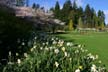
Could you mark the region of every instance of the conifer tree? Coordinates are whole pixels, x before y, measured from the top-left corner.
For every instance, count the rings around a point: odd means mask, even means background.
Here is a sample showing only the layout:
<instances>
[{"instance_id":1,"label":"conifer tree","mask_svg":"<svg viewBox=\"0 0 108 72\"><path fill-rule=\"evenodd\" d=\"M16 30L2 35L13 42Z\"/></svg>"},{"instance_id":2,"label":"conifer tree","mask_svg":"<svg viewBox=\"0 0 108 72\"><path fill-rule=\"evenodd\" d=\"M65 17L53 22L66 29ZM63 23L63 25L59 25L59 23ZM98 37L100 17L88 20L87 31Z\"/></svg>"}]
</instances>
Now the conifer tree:
<instances>
[{"instance_id":1,"label":"conifer tree","mask_svg":"<svg viewBox=\"0 0 108 72\"><path fill-rule=\"evenodd\" d=\"M19 6L24 6L26 2L26 0L16 0L16 5Z\"/></svg>"},{"instance_id":2,"label":"conifer tree","mask_svg":"<svg viewBox=\"0 0 108 72\"><path fill-rule=\"evenodd\" d=\"M57 0L54 11L55 17L56 18L58 18L59 20L60 16L60 6L58 1Z\"/></svg>"},{"instance_id":3,"label":"conifer tree","mask_svg":"<svg viewBox=\"0 0 108 72\"><path fill-rule=\"evenodd\" d=\"M101 25L101 30L104 30L105 25L103 21Z\"/></svg>"},{"instance_id":4,"label":"conifer tree","mask_svg":"<svg viewBox=\"0 0 108 72\"><path fill-rule=\"evenodd\" d=\"M78 28L82 28L83 26L82 18L80 17L78 21Z\"/></svg>"},{"instance_id":5,"label":"conifer tree","mask_svg":"<svg viewBox=\"0 0 108 72\"><path fill-rule=\"evenodd\" d=\"M73 29L73 22L71 18L69 21L69 31L72 31Z\"/></svg>"},{"instance_id":6,"label":"conifer tree","mask_svg":"<svg viewBox=\"0 0 108 72\"><path fill-rule=\"evenodd\" d=\"M72 4L70 0L66 0L66 1L63 6L62 10L61 14L62 12L62 21L66 21L64 22L68 23L68 19L70 12L72 9Z\"/></svg>"}]
</instances>

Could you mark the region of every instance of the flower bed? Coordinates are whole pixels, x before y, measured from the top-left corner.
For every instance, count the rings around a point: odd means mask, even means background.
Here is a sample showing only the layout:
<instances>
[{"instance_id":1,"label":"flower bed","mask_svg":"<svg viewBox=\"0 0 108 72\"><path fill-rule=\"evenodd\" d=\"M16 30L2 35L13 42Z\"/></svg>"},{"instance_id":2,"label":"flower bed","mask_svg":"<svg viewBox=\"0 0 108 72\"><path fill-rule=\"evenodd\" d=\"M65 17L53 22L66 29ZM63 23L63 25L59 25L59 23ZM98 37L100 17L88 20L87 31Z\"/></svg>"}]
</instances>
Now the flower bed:
<instances>
[{"instance_id":1,"label":"flower bed","mask_svg":"<svg viewBox=\"0 0 108 72\"><path fill-rule=\"evenodd\" d=\"M24 53L24 57L26 58L18 59L17 62L13 62L9 61L7 65L7 66L4 67L3 72L106 72L105 65L104 67L99 59L98 61L98 55L93 55L87 51L85 47L84 49L84 45L80 45L80 44L77 45L71 42L65 42L64 40L54 37L49 37L43 38L45 37L38 39L40 38L36 37L34 39L34 43L32 48L31 48L29 53Z\"/></svg>"}]
</instances>

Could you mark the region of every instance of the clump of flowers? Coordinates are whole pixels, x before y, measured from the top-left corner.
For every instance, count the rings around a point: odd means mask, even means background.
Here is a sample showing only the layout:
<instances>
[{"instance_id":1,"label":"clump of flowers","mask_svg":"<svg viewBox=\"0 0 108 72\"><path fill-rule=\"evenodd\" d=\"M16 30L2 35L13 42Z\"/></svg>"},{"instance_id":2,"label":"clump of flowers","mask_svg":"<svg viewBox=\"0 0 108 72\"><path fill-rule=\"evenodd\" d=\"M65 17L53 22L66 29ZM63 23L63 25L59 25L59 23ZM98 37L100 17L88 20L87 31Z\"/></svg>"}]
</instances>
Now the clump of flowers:
<instances>
[{"instance_id":1,"label":"clump of flowers","mask_svg":"<svg viewBox=\"0 0 108 72\"><path fill-rule=\"evenodd\" d=\"M16 67L15 69L20 71L21 72L26 72L24 71L29 72L106 72L106 71L105 67L100 64L102 64L100 60L98 60L98 55L95 55L95 56L90 53L88 53L88 50L82 47L84 46L80 44L76 45L75 46L73 42L65 42L64 40L54 37L45 37L48 39L42 39L37 41L38 38L36 37L34 42L35 42L33 46L30 50L30 53L24 53L24 55L25 59L17 59L17 63L15 63ZM4 72L9 69L7 67ZM44 40L43 42L40 40ZM17 72L19 71L14 71Z\"/></svg>"}]
</instances>

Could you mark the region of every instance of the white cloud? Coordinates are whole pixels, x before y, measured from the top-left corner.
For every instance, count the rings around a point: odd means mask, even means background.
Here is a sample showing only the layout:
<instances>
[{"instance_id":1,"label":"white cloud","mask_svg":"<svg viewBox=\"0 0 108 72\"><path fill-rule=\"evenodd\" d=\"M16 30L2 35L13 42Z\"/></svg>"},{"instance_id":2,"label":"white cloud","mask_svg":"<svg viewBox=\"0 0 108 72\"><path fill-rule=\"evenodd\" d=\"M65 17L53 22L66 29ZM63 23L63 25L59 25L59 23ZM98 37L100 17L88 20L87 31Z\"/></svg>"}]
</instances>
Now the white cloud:
<instances>
[{"instance_id":1,"label":"white cloud","mask_svg":"<svg viewBox=\"0 0 108 72\"><path fill-rule=\"evenodd\" d=\"M79 6L82 6L83 4L83 0L76 0L76 4Z\"/></svg>"},{"instance_id":2,"label":"white cloud","mask_svg":"<svg viewBox=\"0 0 108 72\"><path fill-rule=\"evenodd\" d=\"M108 10L103 10L104 12L104 14L108 14Z\"/></svg>"},{"instance_id":3,"label":"white cloud","mask_svg":"<svg viewBox=\"0 0 108 72\"><path fill-rule=\"evenodd\" d=\"M103 10L105 15L105 21L108 25L108 10Z\"/></svg>"}]
</instances>

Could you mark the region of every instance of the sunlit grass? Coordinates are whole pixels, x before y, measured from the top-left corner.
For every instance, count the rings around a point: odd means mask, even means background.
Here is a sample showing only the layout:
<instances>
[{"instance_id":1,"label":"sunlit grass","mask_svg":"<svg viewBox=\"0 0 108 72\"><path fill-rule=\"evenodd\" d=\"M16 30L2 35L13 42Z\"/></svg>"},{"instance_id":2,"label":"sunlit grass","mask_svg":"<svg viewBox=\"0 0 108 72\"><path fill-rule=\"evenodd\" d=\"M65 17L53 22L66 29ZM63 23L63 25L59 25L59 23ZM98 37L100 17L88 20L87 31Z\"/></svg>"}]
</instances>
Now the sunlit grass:
<instances>
[{"instance_id":1,"label":"sunlit grass","mask_svg":"<svg viewBox=\"0 0 108 72\"><path fill-rule=\"evenodd\" d=\"M63 34L57 35L60 36L62 38L63 38L68 41L69 40L70 41L71 40L75 42L76 43L84 44L87 49L91 52L95 54L98 54L99 56L99 57L106 66L108 70L108 33L106 32L90 32L86 33L88 32L82 33L78 32L80 33L76 32L69 32L71 33Z\"/></svg>"}]
</instances>

